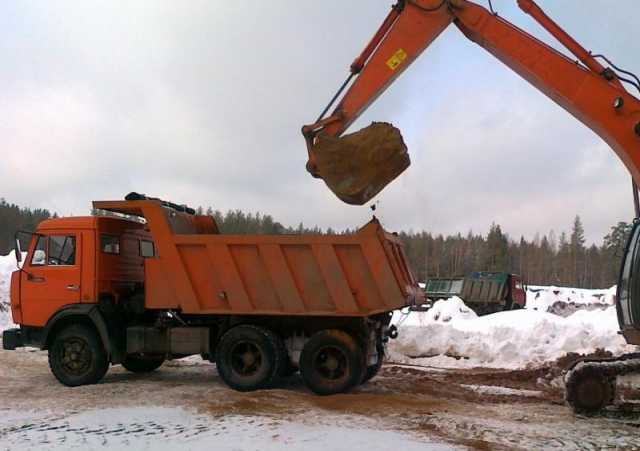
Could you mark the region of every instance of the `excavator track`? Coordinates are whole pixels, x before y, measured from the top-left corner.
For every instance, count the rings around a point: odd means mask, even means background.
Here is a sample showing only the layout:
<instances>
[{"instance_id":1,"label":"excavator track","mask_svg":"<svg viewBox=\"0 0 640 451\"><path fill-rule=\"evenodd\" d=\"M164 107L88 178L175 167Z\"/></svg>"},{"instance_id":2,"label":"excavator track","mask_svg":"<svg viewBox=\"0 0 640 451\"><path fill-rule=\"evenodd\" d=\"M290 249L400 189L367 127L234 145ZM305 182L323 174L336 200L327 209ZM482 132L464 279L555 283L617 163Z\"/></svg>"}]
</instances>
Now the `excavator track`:
<instances>
[{"instance_id":1,"label":"excavator track","mask_svg":"<svg viewBox=\"0 0 640 451\"><path fill-rule=\"evenodd\" d=\"M616 377L633 373L640 373L640 353L631 353L612 358L590 359L579 360L565 376L566 392L566 400L576 413L594 415L613 403L615 399Z\"/></svg>"}]
</instances>

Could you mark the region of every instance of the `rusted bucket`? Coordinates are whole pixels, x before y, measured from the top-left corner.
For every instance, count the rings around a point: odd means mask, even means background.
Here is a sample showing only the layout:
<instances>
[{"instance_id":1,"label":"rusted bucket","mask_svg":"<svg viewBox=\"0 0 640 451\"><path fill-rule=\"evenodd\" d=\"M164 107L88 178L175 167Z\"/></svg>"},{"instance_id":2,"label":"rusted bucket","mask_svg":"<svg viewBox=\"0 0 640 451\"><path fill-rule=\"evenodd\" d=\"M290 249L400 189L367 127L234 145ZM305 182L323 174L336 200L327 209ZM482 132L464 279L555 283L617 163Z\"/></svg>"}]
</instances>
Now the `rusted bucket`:
<instances>
[{"instance_id":1,"label":"rusted bucket","mask_svg":"<svg viewBox=\"0 0 640 451\"><path fill-rule=\"evenodd\" d=\"M357 132L337 138L319 134L312 150L316 165L316 175L323 179L327 185L336 196L346 203L354 205L362 205L371 199L400 174L410 165L410 159L400 131L389 123L375 122L369 126L362 129Z\"/></svg>"}]
</instances>

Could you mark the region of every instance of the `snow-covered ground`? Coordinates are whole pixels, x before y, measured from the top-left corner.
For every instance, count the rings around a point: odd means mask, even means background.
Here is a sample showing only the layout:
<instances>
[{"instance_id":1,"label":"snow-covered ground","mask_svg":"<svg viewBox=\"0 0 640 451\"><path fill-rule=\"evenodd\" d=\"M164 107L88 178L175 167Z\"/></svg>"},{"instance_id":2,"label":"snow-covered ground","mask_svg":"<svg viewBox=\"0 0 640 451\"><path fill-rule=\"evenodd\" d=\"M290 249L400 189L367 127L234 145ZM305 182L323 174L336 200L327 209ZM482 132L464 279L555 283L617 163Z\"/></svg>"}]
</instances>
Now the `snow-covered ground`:
<instances>
[{"instance_id":1,"label":"snow-covered ground","mask_svg":"<svg viewBox=\"0 0 640 451\"><path fill-rule=\"evenodd\" d=\"M427 312L412 312L405 316L399 312L395 313L394 322L399 324L399 338L391 342L389 352L391 360L397 362L449 367L472 367L521 368L555 360L569 353L589 354L600 348L618 354L633 350L618 333L618 323L613 298L616 289L602 290L586 290L551 287L535 287L536 291L528 293L526 309L496 313L479 317L457 297L439 301ZM566 317L547 312L548 308L558 301L582 304L605 304L602 308L592 310L582 309Z\"/></svg>"},{"instance_id":2,"label":"snow-covered ground","mask_svg":"<svg viewBox=\"0 0 640 451\"><path fill-rule=\"evenodd\" d=\"M332 425L327 416L314 425L288 420L275 420L260 416L226 415L217 418L180 408L150 407L129 407L94 410L66 415L31 412L3 415L0 419L0 446L5 446L9 449L79 449L83 450L94 449L173 450L178 448L186 450L256 450L265 451L282 449L308 451L323 450L350 451L356 449L379 451L388 450L390 444L404 450L446 450L458 448L448 444L433 442L404 433L352 425L347 418L335 417Z\"/></svg>"}]
</instances>

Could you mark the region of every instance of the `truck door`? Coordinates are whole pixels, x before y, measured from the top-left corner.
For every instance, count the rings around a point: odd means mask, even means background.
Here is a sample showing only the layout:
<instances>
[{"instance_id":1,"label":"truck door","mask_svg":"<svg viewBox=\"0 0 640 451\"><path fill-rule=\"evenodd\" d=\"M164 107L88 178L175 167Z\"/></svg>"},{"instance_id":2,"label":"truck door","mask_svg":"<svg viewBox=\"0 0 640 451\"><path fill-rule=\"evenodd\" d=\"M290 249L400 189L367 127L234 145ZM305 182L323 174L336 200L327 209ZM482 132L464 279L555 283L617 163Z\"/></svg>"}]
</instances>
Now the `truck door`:
<instances>
[{"instance_id":1,"label":"truck door","mask_svg":"<svg viewBox=\"0 0 640 451\"><path fill-rule=\"evenodd\" d=\"M23 316L23 324L33 326L44 326L49 318L59 309L63 306L80 302L81 264L81 242L80 233L57 231L51 234L35 236L36 244L26 260L21 275L21 301Z\"/></svg>"}]
</instances>

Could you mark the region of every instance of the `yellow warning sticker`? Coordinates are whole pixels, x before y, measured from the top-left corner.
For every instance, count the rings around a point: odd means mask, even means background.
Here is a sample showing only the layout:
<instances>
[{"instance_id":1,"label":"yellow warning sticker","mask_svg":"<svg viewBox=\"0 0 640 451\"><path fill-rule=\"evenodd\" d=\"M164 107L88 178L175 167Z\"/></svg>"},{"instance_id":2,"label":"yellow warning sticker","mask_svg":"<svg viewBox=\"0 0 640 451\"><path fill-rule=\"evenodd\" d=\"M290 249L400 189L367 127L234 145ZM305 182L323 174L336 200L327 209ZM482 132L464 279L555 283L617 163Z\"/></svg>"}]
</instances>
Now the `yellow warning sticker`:
<instances>
[{"instance_id":1,"label":"yellow warning sticker","mask_svg":"<svg viewBox=\"0 0 640 451\"><path fill-rule=\"evenodd\" d=\"M402 49L400 48L387 60L386 64L391 70L395 70L407 57L407 53Z\"/></svg>"}]
</instances>

